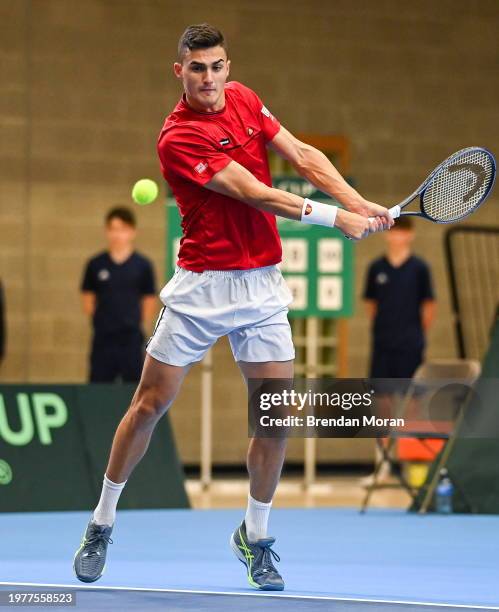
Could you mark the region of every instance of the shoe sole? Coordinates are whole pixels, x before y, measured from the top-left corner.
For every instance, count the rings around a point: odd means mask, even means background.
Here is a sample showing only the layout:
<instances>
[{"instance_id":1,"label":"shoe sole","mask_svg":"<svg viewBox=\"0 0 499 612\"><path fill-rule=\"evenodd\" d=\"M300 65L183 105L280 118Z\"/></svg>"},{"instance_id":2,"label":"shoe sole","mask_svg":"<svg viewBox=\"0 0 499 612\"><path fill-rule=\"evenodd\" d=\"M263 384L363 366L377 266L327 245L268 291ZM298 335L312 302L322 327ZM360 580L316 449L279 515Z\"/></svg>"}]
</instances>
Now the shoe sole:
<instances>
[{"instance_id":1,"label":"shoe sole","mask_svg":"<svg viewBox=\"0 0 499 612\"><path fill-rule=\"evenodd\" d=\"M91 583L95 582L101 578L104 573L106 568L106 564L104 565L101 573L95 578L85 578L79 575L78 575L75 564L76 562L76 558L79 552L81 551L82 547L80 547L75 554L73 562L73 570L77 579L82 582L87 583Z\"/></svg>"},{"instance_id":2,"label":"shoe sole","mask_svg":"<svg viewBox=\"0 0 499 612\"><path fill-rule=\"evenodd\" d=\"M79 548L76 552L73 559L73 570L77 579L82 582L87 583L91 583L96 581L100 579L104 573L106 568L106 564L104 564L102 571L96 578L87 579L82 577L78 575L76 568L76 558L80 552L83 548L85 543L85 534Z\"/></svg>"},{"instance_id":3,"label":"shoe sole","mask_svg":"<svg viewBox=\"0 0 499 612\"><path fill-rule=\"evenodd\" d=\"M235 541L233 533L230 538L230 545L235 555L240 562L245 566L247 574L248 581L250 585L257 590L280 591L284 590L284 586L272 585L260 585L254 582L249 572L248 566L246 560Z\"/></svg>"}]
</instances>

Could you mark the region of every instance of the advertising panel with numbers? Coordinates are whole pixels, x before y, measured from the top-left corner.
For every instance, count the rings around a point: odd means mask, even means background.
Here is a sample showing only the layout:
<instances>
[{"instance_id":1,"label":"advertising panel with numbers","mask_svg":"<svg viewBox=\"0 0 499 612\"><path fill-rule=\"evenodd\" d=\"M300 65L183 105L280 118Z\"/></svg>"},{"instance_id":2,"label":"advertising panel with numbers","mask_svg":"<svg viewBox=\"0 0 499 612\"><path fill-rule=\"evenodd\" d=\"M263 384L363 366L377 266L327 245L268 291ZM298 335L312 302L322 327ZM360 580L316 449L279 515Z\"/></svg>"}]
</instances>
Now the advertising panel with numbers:
<instances>
[{"instance_id":1,"label":"advertising panel with numbers","mask_svg":"<svg viewBox=\"0 0 499 612\"><path fill-rule=\"evenodd\" d=\"M290 317L307 317L314 316L323 318L344 317L351 316L353 308L353 244L336 231L320 226L305 225L299 222L280 219L278 224L283 248L283 259L280 268L294 297L289 313Z\"/></svg>"},{"instance_id":2,"label":"advertising panel with numbers","mask_svg":"<svg viewBox=\"0 0 499 612\"><path fill-rule=\"evenodd\" d=\"M308 317L331 318L352 316L353 311L353 290L354 280L353 243L345 238L339 231L320 226L303 224L299 222L278 218L278 225L283 247L283 258L281 270L294 297L289 313L290 317ZM314 200L335 204L335 202L306 181L298 177L282 176L273 176L273 186Z\"/></svg>"}]
</instances>

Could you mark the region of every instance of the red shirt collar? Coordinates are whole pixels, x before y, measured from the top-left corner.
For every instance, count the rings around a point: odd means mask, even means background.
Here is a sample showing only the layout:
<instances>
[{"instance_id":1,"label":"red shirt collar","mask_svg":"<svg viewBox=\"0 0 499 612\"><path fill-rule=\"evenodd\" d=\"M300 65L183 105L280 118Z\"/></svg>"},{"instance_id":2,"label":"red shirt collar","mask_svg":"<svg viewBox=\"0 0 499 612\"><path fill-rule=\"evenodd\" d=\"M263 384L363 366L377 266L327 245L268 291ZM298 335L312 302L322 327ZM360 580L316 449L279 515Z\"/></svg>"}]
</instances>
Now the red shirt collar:
<instances>
[{"instance_id":1,"label":"red shirt collar","mask_svg":"<svg viewBox=\"0 0 499 612\"><path fill-rule=\"evenodd\" d=\"M207 117L216 117L226 112L227 106L227 97L225 101L225 105L221 110L214 112L209 112L199 111L192 108L188 103L186 99L186 94L184 93L180 101L180 105L181 109L186 111Z\"/></svg>"}]
</instances>

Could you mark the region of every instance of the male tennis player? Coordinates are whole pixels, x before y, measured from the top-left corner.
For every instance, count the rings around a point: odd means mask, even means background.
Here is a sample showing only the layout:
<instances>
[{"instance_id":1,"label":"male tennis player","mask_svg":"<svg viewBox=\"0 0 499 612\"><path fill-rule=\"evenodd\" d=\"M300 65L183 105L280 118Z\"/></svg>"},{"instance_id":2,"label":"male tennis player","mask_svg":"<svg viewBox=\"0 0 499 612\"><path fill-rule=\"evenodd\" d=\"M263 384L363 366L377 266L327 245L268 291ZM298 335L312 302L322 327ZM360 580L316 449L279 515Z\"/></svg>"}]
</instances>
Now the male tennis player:
<instances>
[{"instance_id":1,"label":"male tennis player","mask_svg":"<svg viewBox=\"0 0 499 612\"><path fill-rule=\"evenodd\" d=\"M180 39L174 73L183 84L184 95L165 122L157 143L162 171L177 200L182 218L183 232L177 270L160 295L164 306L148 347L142 377L130 407L116 431L99 501L74 560L75 573L81 581L93 582L101 576L115 516L118 499L128 477L145 452L155 425L172 403L191 364L200 360L220 336L228 335L232 350L244 378L293 378L294 349L287 314L292 297L276 265L281 261L281 246L274 215L337 229L352 239L359 240L371 232L389 228L393 222L386 209L365 200L347 184L323 154L293 137L273 116L252 90L237 82L227 82L230 64L223 35L214 27L206 24L189 26ZM266 536L271 503L280 475L285 453L284 439L251 439L247 459L250 487L246 517L231 537L231 545L238 558L246 565L249 583L257 589L282 590L285 586L271 559L279 559L271 547L275 539ZM300 175L344 204L345 209L311 201L271 187L266 145L290 162Z\"/></svg>"}]
</instances>

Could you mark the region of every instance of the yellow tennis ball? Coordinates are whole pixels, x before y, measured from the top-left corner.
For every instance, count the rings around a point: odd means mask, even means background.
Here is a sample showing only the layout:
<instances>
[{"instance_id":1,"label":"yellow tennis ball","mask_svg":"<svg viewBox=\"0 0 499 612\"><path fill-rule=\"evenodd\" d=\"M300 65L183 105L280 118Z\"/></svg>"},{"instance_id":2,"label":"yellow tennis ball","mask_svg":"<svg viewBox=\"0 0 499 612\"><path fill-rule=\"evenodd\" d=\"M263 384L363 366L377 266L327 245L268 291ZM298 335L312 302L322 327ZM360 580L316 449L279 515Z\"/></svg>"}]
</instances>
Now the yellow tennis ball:
<instances>
[{"instance_id":1,"label":"yellow tennis ball","mask_svg":"<svg viewBox=\"0 0 499 612\"><path fill-rule=\"evenodd\" d=\"M145 178L137 181L133 187L132 192L132 197L135 202L140 205L146 205L152 203L157 198L158 194L158 186L155 181Z\"/></svg>"}]
</instances>

